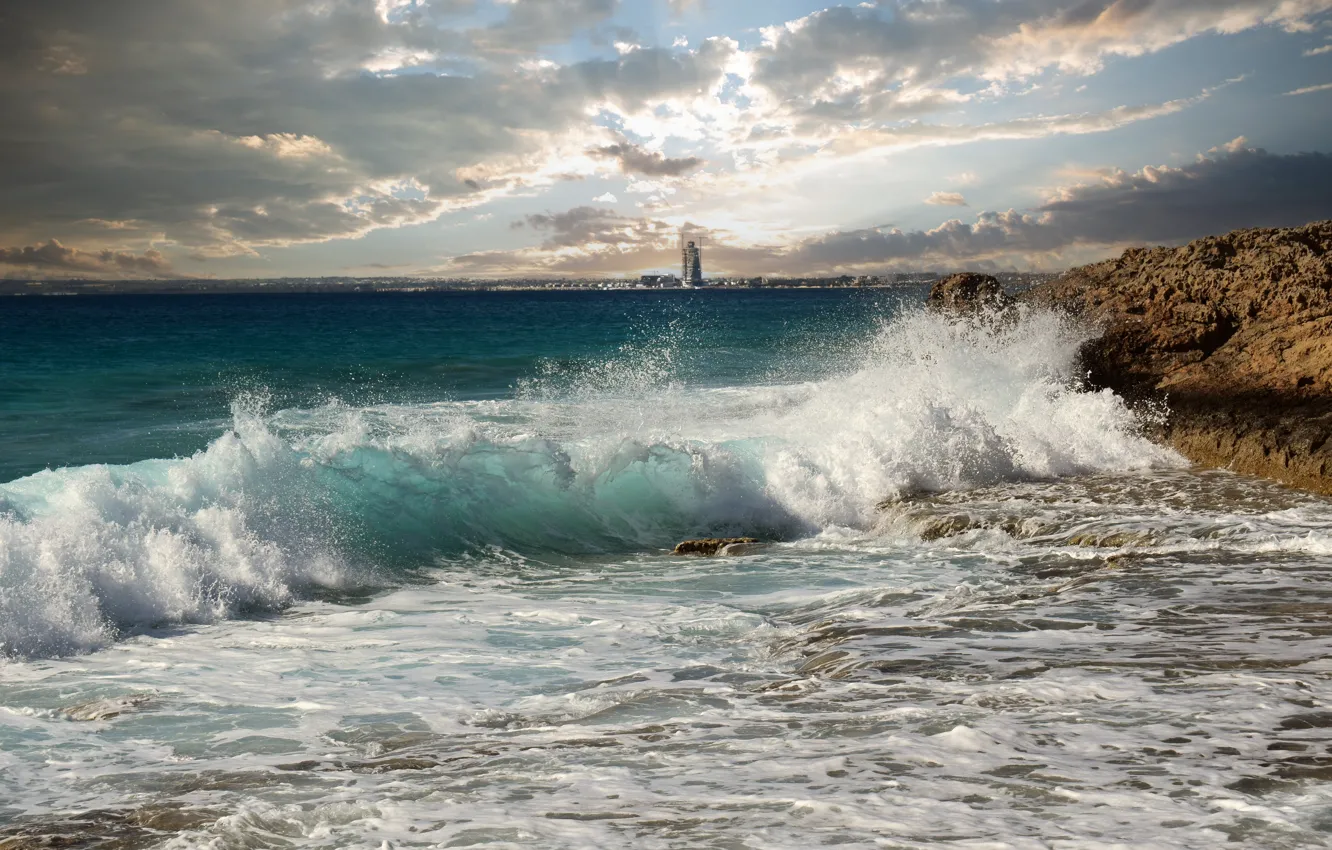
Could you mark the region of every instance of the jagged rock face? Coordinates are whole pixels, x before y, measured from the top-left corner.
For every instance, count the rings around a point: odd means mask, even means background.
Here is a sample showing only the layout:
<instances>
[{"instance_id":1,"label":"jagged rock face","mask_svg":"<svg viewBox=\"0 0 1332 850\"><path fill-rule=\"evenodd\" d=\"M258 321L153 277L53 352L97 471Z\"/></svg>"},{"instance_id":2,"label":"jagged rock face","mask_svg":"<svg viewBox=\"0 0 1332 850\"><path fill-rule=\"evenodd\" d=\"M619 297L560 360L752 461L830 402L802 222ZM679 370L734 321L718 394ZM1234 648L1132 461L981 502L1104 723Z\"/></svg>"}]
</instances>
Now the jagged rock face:
<instances>
[{"instance_id":1,"label":"jagged rock face","mask_svg":"<svg viewBox=\"0 0 1332 850\"><path fill-rule=\"evenodd\" d=\"M936 283L931 289L927 304L932 309L955 312L967 312L985 309L1002 309L1010 303L1009 297L997 279L992 276L974 273L960 273L948 277Z\"/></svg>"},{"instance_id":2,"label":"jagged rock face","mask_svg":"<svg viewBox=\"0 0 1332 850\"><path fill-rule=\"evenodd\" d=\"M1202 239L1178 248L1131 249L1116 259L1072 270L1057 281L1034 288L1024 298L1030 303L1063 306L1100 324L1105 332L1083 351L1092 384L1111 388L1134 400L1165 399L1172 413L1163 435L1184 454L1199 462L1272 477L1310 489L1332 493L1332 452L1325 446L1332 433L1332 224L1331 220L1296 228L1248 230Z\"/></svg>"}]
</instances>

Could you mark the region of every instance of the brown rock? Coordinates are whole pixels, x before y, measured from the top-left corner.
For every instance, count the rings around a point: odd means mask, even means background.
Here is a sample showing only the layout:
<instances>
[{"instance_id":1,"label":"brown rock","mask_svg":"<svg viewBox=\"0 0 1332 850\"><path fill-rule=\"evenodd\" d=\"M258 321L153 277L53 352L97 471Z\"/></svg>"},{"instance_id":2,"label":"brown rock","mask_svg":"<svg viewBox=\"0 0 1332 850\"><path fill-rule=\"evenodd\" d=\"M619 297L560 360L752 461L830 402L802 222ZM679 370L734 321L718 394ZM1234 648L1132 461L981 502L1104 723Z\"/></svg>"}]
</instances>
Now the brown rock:
<instances>
[{"instance_id":1,"label":"brown rock","mask_svg":"<svg viewBox=\"0 0 1332 850\"><path fill-rule=\"evenodd\" d=\"M101 848L105 850L128 850L160 845L167 834L201 829L219 820L226 812L214 809L192 807L176 802L149 805L138 809L102 810L40 818L23 818L0 828L0 850L34 850L56 848Z\"/></svg>"},{"instance_id":2,"label":"brown rock","mask_svg":"<svg viewBox=\"0 0 1332 850\"><path fill-rule=\"evenodd\" d=\"M760 542L755 538L742 537L744 538L713 538L690 540L682 542L675 547L672 554L680 555L714 556L722 552L725 548L742 544L756 544Z\"/></svg>"},{"instance_id":3,"label":"brown rock","mask_svg":"<svg viewBox=\"0 0 1332 850\"><path fill-rule=\"evenodd\" d=\"M1195 462L1273 478L1298 487L1332 494L1332 283L1332 224L1331 220L1297 228L1248 230L1202 239L1179 248L1130 249L1119 258L1072 270L1054 282L1036 287L1023 297L1031 304L1063 307L1100 325L1104 332L1082 351L1091 385L1112 388L1133 402L1166 402L1170 414L1159 435Z\"/></svg>"},{"instance_id":4,"label":"brown rock","mask_svg":"<svg viewBox=\"0 0 1332 850\"><path fill-rule=\"evenodd\" d=\"M952 275L934 284L927 301L928 308L950 312L973 312L986 309L993 310L1003 309L1010 304L1011 300L997 279L992 276L974 273L962 273Z\"/></svg>"}]
</instances>

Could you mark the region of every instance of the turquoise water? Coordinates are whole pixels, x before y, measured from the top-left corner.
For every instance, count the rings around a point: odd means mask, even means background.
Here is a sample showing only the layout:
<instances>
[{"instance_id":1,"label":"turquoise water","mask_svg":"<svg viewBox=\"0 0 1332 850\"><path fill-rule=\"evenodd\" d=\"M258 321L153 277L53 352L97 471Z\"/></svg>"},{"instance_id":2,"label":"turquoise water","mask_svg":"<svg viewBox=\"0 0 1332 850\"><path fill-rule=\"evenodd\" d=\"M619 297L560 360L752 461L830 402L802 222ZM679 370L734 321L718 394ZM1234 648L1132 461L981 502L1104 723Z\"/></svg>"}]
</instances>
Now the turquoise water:
<instances>
[{"instance_id":1,"label":"turquoise water","mask_svg":"<svg viewBox=\"0 0 1332 850\"><path fill-rule=\"evenodd\" d=\"M525 293L155 296L8 299L0 305L0 430L7 444L0 462L0 482L48 468L188 455L206 446L229 423L231 402L244 394L263 394L274 409L315 406L335 398L353 404L504 398L522 383L558 370L606 360L639 346L670 353L675 377L709 386L821 374L842 345L864 338L900 300L919 302L923 291L824 291L804 292Z\"/></svg>"},{"instance_id":2,"label":"turquoise water","mask_svg":"<svg viewBox=\"0 0 1332 850\"><path fill-rule=\"evenodd\" d=\"M1142 437L1142 421L1112 394L1083 387L1075 353L1091 331L1055 314L1030 313L1002 323L951 321L921 310L922 291L694 292L80 298L0 301L0 843L23 836L81 848L717 847L1323 847L1332 828L1327 729L1332 727L1332 504L1222 471L1200 471ZM668 554L678 539L703 534L754 535L766 546L740 556L686 559Z\"/></svg>"}]
</instances>

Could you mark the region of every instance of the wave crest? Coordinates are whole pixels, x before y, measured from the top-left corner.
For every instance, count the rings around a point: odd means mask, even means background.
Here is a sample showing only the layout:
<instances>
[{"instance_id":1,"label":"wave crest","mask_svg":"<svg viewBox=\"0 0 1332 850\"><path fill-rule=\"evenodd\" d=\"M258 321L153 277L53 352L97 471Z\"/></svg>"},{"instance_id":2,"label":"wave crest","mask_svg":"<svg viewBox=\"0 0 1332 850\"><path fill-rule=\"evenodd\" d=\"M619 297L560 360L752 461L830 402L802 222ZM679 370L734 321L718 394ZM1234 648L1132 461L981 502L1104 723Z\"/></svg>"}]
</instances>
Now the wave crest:
<instances>
[{"instance_id":1,"label":"wave crest","mask_svg":"<svg viewBox=\"0 0 1332 850\"><path fill-rule=\"evenodd\" d=\"M203 622L284 606L313 587L341 585L371 569L427 563L437 555L493 546L539 553L625 552L666 546L691 533L742 533L794 538L834 526L869 527L881 499L909 492L966 488L1003 481L1175 465L1179 458L1143 439L1133 416L1113 394L1080 392L1074 370L1082 333L1054 314L1031 314L1004 328L955 323L918 311L887 323L839 373L815 382L709 389L663 380L658 369L640 369L644 385L622 378L634 368L612 369L620 379L502 401L353 409L338 405L265 415L252 400L235 405L233 428L191 458L48 471L0 487L0 646L8 655L33 656L91 650L136 627Z\"/></svg>"}]
</instances>

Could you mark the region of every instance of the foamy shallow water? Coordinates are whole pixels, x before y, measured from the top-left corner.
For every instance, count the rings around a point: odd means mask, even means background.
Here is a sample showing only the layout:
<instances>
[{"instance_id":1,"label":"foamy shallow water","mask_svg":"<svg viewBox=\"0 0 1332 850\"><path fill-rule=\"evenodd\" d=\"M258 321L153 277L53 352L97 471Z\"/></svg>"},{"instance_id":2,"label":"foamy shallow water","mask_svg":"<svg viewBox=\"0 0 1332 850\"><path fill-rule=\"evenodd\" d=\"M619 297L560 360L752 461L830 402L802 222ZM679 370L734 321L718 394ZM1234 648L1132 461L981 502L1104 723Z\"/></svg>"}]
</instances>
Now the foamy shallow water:
<instances>
[{"instance_id":1,"label":"foamy shallow water","mask_svg":"<svg viewBox=\"0 0 1332 850\"><path fill-rule=\"evenodd\" d=\"M1221 472L1197 473L1138 435L1134 418L1113 396L1078 392L1070 364L1080 336L1050 316L1005 329L961 328L918 314L887 325L853 366L817 382L717 388L688 387L649 361L615 362L492 401L266 411L240 403L232 430L192 458L46 472L0 487L0 811L0 838L40 833L125 847L1063 847L1323 847L1332 831L1331 502ZM664 552L683 533L757 529L783 542L743 558L681 559Z\"/></svg>"},{"instance_id":2,"label":"foamy shallow water","mask_svg":"<svg viewBox=\"0 0 1332 850\"><path fill-rule=\"evenodd\" d=\"M0 788L12 814L48 819L73 810L182 804L215 820L191 832L138 835L144 846L312 847L583 846L703 847L890 846L1085 847L1324 846L1332 826L1331 681L1332 586L1325 577L1329 505L1222 473L1176 472L994 488L967 503L975 527L927 543L894 529L956 515L956 503L902 505L878 533L835 532L738 559L681 559L664 556L541 562L504 552L442 564L426 583L353 604L305 603L275 617L140 635L89 657L10 664L6 669ZM1234 493L1229 510L1169 513L1170 498L1195 505L1205 491ZM994 530L995 508L1044 532L1027 538ZM1131 521L1143 539L1123 546L1110 539ZM1117 506L1078 509L1108 491L1120 493Z\"/></svg>"}]
</instances>

